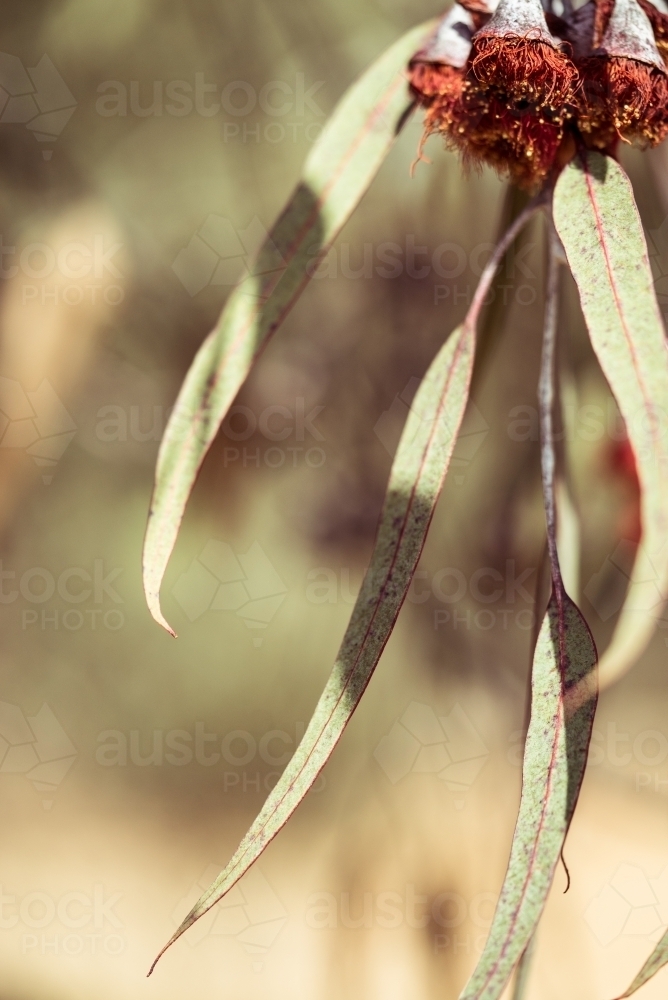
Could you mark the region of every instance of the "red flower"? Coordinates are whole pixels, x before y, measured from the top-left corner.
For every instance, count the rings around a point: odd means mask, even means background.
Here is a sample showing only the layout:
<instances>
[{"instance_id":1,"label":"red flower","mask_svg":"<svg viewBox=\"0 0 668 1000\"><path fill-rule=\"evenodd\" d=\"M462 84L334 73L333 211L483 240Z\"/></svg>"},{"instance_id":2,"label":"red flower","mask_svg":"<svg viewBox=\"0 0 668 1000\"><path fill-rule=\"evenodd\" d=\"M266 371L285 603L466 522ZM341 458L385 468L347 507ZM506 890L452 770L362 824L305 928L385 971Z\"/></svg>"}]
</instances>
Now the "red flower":
<instances>
[{"instance_id":1,"label":"red flower","mask_svg":"<svg viewBox=\"0 0 668 1000\"><path fill-rule=\"evenodd\" d=\"M668 56L668 19L647 0L593 0L562 18L549 16L550 32L540 0L501 0L493 13L485 0L463 0L464 6L456 4L443 20L432 42L410 62L411 89L425 108L425 137L436 131L444 136L447 145L460 151L466 165L489 164L524 188L537 188L572 156L578 139L595 148L613 150L619 138L651 146L668 135L668 76L661 52Z\"/></svg>"},{"instance_id":2,"label":"red flower","mask_svg":"<svg viewBox=\"0 0 668 1000\"><path fill-rule=\"evenodd\" d=\"M636 0L598 0L590 52L579 63L583 79L578 122L579 129L589 144L606 150L620 138L646 145L653 145L662 140L668 132L668 79L664 62L658 50L650 19Z\"/></svg>"}]
</instances>

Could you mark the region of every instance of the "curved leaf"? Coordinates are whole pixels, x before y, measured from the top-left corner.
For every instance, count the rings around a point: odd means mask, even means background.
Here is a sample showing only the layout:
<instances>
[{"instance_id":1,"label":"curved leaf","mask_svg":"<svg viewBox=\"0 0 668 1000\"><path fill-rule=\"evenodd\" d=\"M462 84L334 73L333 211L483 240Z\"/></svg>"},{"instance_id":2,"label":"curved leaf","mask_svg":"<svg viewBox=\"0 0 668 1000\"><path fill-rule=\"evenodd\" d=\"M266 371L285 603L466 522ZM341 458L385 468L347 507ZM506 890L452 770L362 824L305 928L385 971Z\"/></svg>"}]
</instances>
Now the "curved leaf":
<instances>
[{"instance_id":1,"label":"curved leaf","mask_svg":"<svg viewBox=\"0 0 668 1000\"><path fill-rule=\"evenodd\" d=\"M522 796L507 872L484 951L459 1000L498 1000L516 966L529 946L546 901L577 799L584 774L596 703L596 650L587 625L576 606L564 592L554 589L540 632L533 660L531 716L524 755Z\"/></svg>"},{"instance_id":2,"label":"curved leaf","mask_svg":"<svg viewBox=\"0 0 668 1000\"><path fill-rule=\"evenodd\" d=\"M173 634L161 611L159 593L164 573L176 540L190 491L207 451L256 358L306 286L318 262L360 200L389 151L411 108L404 66L436 22L428 22L412 30L385 52L345 94L307 159L300 184L260 250L250 276L241 282L231 294L218 322L200 348L188 372L162 440L144 548L144 585L149 609L156 620Z\"/></svg>"},{"instance_id":3,"label":"curved leaf","mask_svg":"<svg viewBox=\"0 0 668 1000\"><path fill-rule=\"evenodd\" d=\"M644 235L629 180L615 160L591 152L573 161L560 175L554 194L554 220L576 282L592 345L622 414L635 457L641 488L642 535L631 577L631 584L610 645L601 658L600 671L602 687L624 674L649 642L668 584L668 357L663 326L654 292Z\"/></svg>"},{"instance_id":4,"label":"curved leaf","mask_svg":"<svg viewBox=\"0 0 668 1000\"><path fill-rule=\"evenodd\" d=\"M662 968L668 963L668 932L666 932L659 941L651 954L627 990L620 996L619 1000L629 997L648 981Z\"/></svg>"},{"instance_id":5,"label":"curved leaf","mask_svg":"<svg viewBox=\"0 0 668 1000\"><path fill-rule=\"evenodd\" d=\"M457 329L442 347L416 394L394 461L373 555L331 674L304 737L229 864L196 904L161 953L237 883L291 816L329 759L368 683L390 635L414 573L444 479L467 402L474 357L475 327L470 322Z\"/></svg>"}]
</instances>

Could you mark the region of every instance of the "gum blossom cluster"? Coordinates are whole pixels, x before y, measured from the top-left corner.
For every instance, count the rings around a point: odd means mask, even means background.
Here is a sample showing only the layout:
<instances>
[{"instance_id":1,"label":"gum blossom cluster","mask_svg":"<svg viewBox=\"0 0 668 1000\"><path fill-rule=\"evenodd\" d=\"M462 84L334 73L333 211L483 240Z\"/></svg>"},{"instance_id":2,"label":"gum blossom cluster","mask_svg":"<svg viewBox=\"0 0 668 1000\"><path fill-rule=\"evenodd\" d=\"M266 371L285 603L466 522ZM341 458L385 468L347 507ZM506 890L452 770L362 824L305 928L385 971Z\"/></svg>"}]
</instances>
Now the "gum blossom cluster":
<instances>
[{"instance_id":1,"label":"gum blossom cluster","mask_svg":"<svg viewBox=\"0 0 668 1000\"><path fill-rule=\"evenodd\" d=\"M411 90L425 110L425 138L432 133L442 133L448 146L461 152L466 165L487 163L522 187L534 190L574 155L577 144L613 154L620 140L646 147L660 142L668 133L668 7L664 11L649 0L590 0L575 11L565 5L560 15L544 10L540 0L461 0L448 10L426 47L414 56L409 67Z\"/></svg>"}]
</instances>

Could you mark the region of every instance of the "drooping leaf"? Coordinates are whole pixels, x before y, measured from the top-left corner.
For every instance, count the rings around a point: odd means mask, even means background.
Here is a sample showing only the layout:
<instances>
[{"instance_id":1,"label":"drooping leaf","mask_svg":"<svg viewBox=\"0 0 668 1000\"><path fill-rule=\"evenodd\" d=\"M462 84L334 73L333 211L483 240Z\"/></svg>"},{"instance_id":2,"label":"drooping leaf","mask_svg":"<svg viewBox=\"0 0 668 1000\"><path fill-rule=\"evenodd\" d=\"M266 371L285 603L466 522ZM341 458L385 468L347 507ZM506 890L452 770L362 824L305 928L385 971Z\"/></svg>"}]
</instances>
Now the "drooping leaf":
<instances>
[{"instance_id":1,"label":"drooping leaf","mask_svg":"<svg viewBox=\"0 0 668 1000\"><path fill-rule=\"evenodd\" d=\"M524 755L522 795L508 868L485 948L472 975L459 1000L498 1000L531 940L543 910L577 800L584 774L596 703L596 650L587 625L576 606L562 590L553 592L539 635L533 661L531 715Z\"/></svg>"},{"instance_id":2,"label":"drooping leaf","mask_svg":"<svg viewBox=\"0 0 668 1000\"><path fill-rule=\"evenodd\" d=\"M653 951L629 987L619 998L619 1000L630 997L668 963L668 932L666 932L656 945Z\"/></svg>"},{"instance_id":3,"label":"drooping leaf","mask_svg":"<svg viewBox=\"0 0 668 1000\"><path fill-rule=\"evenodd\" d=\"M440 351L416 394L394 461L371 562L354 607L335 665L300 745L226 868L194 906L166 947L171 944L235 885L291 816L330 757L366 687L390 635L413 576L444 479L467 402L474 357L475 327L467 322L452 334Z\"/></svg>"},{"instance_id":4,"label":"drooping leaf","mask_svg":"<svg viewBox=\"0 0 668 1000\"><path fill-rule=\"evenodd\" d=\"M642 538L636 554L629 590L610 645L601 658L600 670L601 686L605 686L627 670L646 647L661 609L668 582L668 357L663 326L655 296L644 236L629 180L616 162L595 152L577 157L561 174L554 193L554 220L576 282L592 345L624 419L635 458L641 489Z\"/></svg>"},{"instance_id":5,"label":"drooping leaf","mask_svg":"<svg viewBox=\"0 0 668 1000\"><path fill-rule=\"evenodd\" d=\"M387 155L411 107L404 66L437 22L428 22L410 31L384 53L345 94L307 159L299 185L259 251L251 274L232 292L218 322L200 348L188 372L163 437L158 458L155 484L144 548L144 585L149 609L156 620L174 634L161 612L159 592L164 573L176 540L188 497L202 462L228 410L257 357L305 287L313 271L360 200Z\"/></svg>"}]
</instances>

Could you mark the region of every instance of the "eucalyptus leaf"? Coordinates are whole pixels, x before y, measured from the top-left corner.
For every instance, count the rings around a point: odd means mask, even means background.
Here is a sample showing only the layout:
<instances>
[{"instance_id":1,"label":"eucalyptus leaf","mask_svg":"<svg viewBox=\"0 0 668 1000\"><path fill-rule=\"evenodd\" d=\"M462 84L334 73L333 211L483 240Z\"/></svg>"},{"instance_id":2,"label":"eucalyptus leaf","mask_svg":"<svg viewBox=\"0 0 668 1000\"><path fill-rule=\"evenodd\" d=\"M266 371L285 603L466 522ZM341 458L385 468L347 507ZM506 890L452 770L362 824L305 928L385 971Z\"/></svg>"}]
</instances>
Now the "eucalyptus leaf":
<instances>
[{"instance_id":1,"label":"eucalyptus leaf","mask_svg":"<svg viewBox=\"0 0 668 1000\"><path fill-rule=\"evenodd\" d=\"M250 273L232 292L216 326L200 348L188 372L161 442L144 549L144 586L149 609L156 620L174 635L160 608L160 588L193 484L206 454L253 363L306 286L317 265L360 200L387 155L412 106L404 67L437 22L431 21L411 30L385 52L344 95L306 161L300 183L259 251Z\"/></svg>"},{"instance_id":2,"label":"eucalyptus leaf","mask_svg":"<svg viewBox=\"0 0 668 1000\"><path fill-rule=\"evenodd\" d=\"M485 948L460 1000L497 1000L502 994L514 969L529 947L546 901L579 793L585 769L596 704L596 650L587 625L576 606L563 591L554 590L539 635L533 660L531 714L524 755L522 797L507 871Z\"/></svg>"},{"instance_id":3,"label":"eucalyptus leaf","mask_svg":"<svg viewBox=\"0 0 668 1000\"><path fill-rule=\"evenodd\" d=\"M624 419L635 458L641 490L642 535L630 577L631 582L611 643L601 658L600 671L601 686L605 686L626 672L646 647L662 609L668 582L668 357L663 326L656 299L643 231L629 180L617 162L598 153L584 153L563 170L554 191L554 221L577 285L592 345Z\"/></svg>"},{"instance_id":4,"label":"eucalyptus leaf","mask_svg":"<svg viewBox=\"0 0 668 1000\"><path fill-rule=\"evenodd\" d=\"M620 996L619 1000L632 996L637 990L647 982L661 969L668 963L668 931L661 938L645 963L626 991Z\"/></svg>"},{"instance_id":5,"label":"eucalyptus leaf","mask_svg":"<svg viewBox=\"0 0 668 1000\"><path fill-rule=\"evenodd\" d=\"M466 408L474 360L475 326L466 322L451 335L433 362L414 399L394 461L373 555L331 675L302 741L227 867L194 906L159 956L235 885L285 824L305 796L332 753L365 690L393 628L418 563Z\"/></svg>"}]
</instances>

